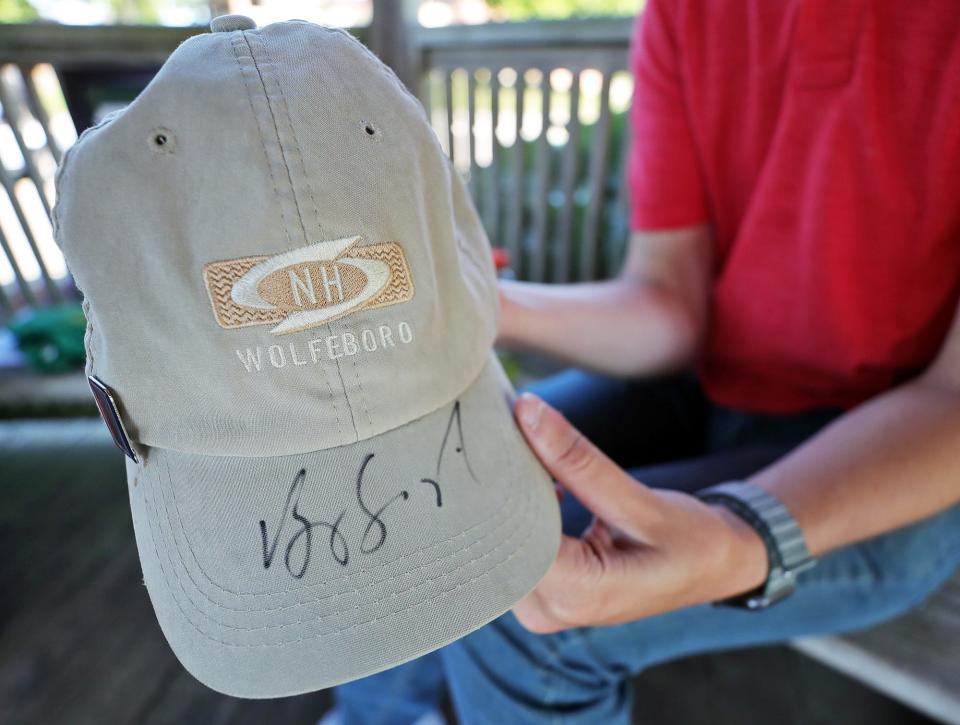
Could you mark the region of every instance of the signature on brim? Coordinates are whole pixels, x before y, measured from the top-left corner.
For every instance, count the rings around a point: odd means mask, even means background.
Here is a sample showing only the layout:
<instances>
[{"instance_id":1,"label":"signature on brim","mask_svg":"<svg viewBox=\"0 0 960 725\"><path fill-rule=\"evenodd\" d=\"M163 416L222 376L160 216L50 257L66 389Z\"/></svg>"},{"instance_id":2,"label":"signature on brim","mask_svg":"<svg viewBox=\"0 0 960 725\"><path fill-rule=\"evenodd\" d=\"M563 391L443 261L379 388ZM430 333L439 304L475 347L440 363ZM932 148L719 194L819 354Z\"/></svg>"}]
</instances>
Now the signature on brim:
<instances>
[{"instance_id":1,"label":"signature on brim","mask_svg":"<svg viewBox=\"0 0 960 725\"><path fill-rule=\"evenodd\" d=\"M266 520L259 520L264 570L271 568L283 539L282 534L293 526L292 532L287 535L283 549L283 563L290 575L297 579L302 579L309 569L314 546L314 537L323 541L333 559L340 565L346 567L352 556L372 554L380 549L386 542L390 531L387 520L388 509L410 499L410 493L405 487L385 501L374 502L365 497L364 488L365 475L374 463L377 454L366 453L361 461L355 482L353 502L330 521L313 518L302 511L300 501L302 491L307 484L308 472L304 467L296 473L288 490L276 529L271 538ZM435 507L442 507L441 467L448 443L455 442L454 453L461 454L470 477L478 482L469 460L463 432L460 401L455 401L443 435L432 476L421 477L416 483L427 485L433 490ZM353 525L357 518L360 523L359 530Z\"/></svg>"}]
</instances>

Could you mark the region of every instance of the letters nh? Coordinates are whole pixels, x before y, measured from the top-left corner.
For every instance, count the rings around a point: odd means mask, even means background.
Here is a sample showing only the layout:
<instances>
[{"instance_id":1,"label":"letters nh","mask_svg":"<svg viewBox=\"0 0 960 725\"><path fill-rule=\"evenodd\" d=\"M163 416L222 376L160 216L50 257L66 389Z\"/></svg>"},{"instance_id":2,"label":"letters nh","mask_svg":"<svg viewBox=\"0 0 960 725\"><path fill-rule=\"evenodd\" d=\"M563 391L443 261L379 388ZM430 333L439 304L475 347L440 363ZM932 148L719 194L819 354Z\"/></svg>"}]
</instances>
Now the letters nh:
<instances>
[{"instance_id":1,"label":"letters nh","mask_svg":"<svg viewBox=\"0 0 960 725\"><path fill-rule=\"evenodd\" d=\"M299 268L302 277L293 269L288 269L292 297L298 307L303 307L304 303L301 294L306 294L309 300L310 305L317 305L317 298L309 265ZM336 302L342 302L344 298L342 282L338 265L333 265L333 280L329 277L327 264L319 267L322 278L322 283L326 304L331 304L335 301L331 291L336 290L338 297Z\"/></svg>"}]
</instances>

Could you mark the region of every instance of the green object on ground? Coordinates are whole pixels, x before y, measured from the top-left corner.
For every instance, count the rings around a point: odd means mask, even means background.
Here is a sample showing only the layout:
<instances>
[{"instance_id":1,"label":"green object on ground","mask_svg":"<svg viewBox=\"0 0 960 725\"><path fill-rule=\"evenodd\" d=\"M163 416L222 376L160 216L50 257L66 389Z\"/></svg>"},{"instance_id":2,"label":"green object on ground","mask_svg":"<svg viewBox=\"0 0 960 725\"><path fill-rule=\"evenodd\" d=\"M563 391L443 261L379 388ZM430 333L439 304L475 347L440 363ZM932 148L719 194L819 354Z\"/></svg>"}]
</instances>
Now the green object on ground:
<instances>
[{"instance_id":1,"label":"green object on ground","mask_svg":"<svg viewBox=\"0 0 960 725\"><path fill-rule=\"evenodd\" d=\"M61 373L81 367L85 359L84 338L86 323L80 303L69 303L54 307L23 310L8 325L16 339L19 350L23 353L32 369L41 373Z\"/></svg>"}]
</instances>

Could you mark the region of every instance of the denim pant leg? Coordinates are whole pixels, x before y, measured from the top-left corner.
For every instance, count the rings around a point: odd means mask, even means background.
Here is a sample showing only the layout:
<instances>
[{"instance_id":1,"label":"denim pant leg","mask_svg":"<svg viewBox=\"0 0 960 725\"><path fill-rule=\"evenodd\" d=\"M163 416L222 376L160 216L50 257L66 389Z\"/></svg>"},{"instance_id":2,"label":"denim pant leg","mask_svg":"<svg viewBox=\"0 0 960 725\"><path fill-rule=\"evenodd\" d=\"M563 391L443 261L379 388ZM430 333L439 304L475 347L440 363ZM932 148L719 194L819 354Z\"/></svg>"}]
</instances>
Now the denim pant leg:
<instances>
[{"instance_id":1,"label":"denim pant leg","mask_svg":"<svg viewBox=\"0 0 960 725\"><path fill-rule=\"evenodd\" d=\"M334 689L334 701L341 714L345 725L409 725L437 706L444 687L444 674L440 653L437 651L374 675L339 686Z\"/></svg>"},{"instance_id":2,"label":"denim pant leg","mask_svg":"<svg viewBox=\"0 0 960 725\"><path fill-rule=\"evenodd\" d=\"M623 466L640 465L697 454L702 446L705 403L693 378L684 375L642 382L620 381L576 370L569 370L539 382L530 389L559 409L583 432ZM435 652L395 668L334 688L334 699L347 725L408 725L435 706L443 689L443 675L440 654ZM565 526L580 531L589 521L588 514L565 501Z\"/></svg>"},{"instance_id":3,"label":"denim pant leg","mask_svg":"<svg viewBox=\"0 0 960 725\"><path fill-rule=\"evenodd\" d=\"M572 630L552 635L534 635L523 629L511 613L442 650L448 683L463 725L541 723L628 724L634 707L642 714L643 703L633 704L628 678L649 666L686 655L783 641L799 636L850 631L875 625L910 609L939 587L960 566L960 505L930 519L827 555L815 568L799 576L797 592L787 600L760 613L708 605L693 607L622 625Z\"/></svg>"}]
</instances>

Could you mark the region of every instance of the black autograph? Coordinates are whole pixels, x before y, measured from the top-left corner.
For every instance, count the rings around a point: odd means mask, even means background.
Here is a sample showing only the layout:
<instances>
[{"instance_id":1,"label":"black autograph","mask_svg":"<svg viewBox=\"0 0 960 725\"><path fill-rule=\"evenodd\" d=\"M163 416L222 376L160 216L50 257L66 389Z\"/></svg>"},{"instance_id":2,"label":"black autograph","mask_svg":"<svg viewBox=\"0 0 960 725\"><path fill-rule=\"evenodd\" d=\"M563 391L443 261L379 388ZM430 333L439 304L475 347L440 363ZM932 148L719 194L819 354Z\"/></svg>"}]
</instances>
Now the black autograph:
<instances>
[{"instance_id":1,"label":"black autograph","mask_svg":"<svg viewBox=\"0 0 960 725\"><path fill-rule=\"evenodd\" d=\"M331 555L340 566L347 566L350 560L350 547L342 526L350 508L344 508L332 522L310 519L300 511L300 499L308 474L306 469L300 469L290 485L281 514L280 523L271 541L266 520L259 520L264 568L268 570L273 563L282 534L290 518L296 528L287 541L283 559L287 571L295 578L302 579L309 568L313 546L313 533L316 528L328 530L327 545ZM409 490L403 489L374 510L364 496L365 475L376 454L368 453L363 459L356 478L355 491L356 505L363 517L363 527L359 542L360 554L371 554L380 549L387 541L389 530L383 515L391 505L398 501L407 501L410 497ZM442 508L441 469L451 432L455 430L457 442L455 452L461 454L471 478L479 484L469 460L463 431L460 402L456 401L445 429L437 458L434 476L421 478L418 482L429 484L435 493L435 505ZM298 550L303 553L297 557Z\"/></svg>"},{"instance_id":2,"label":"black autograph","mask_svg":"<svg viewBox=\"0 0 960 725\"><path fill-rule=\"evenodd\" d=\"M460 401L455 401L452 412L447 424L437 459L436 472L437 477L439 477L444 454L451 430L455 421L458 438L458 444L455 450L458 453L462 453L468 471L475 482L479 482L470 464L469 457L467 453L463 431L461 415Z\"/></svg>"},{"instance_id":3,"label":"black autograph","mask_svg":"<svg viewBox=\"0 0 960 725\"><path fill-rule=\"evenodd\" d=\"M465 445L464 440L460 407L460 402L456 401L446 427L437 460L436 467L436 478L439 478L445 450L452 429L455 422L458 439L458 444L454 450L458 453L462 453L465 464L471 477L475 482L479 482L471 466ZM437 507L442 507L442 492L437 479L424 477L419 482L429 484L434 488Z\"/></svg>"},{"instance_id":4,"label":"black autograph","mask_svg":"<svg viewBox=\"0 0 960 725\"><path fill-rule=\"evenodd\" d=\"M406 500L410 497L408 491L404 490L389 500L375 512L370 511L363 500L362 492L363 474L370 462L374 457L373 453L367 455L361 467L356 486L356 498L361 510L369 517L361 541L360 551L365 554L377 551L385 543L387 536L387 528L380 516L388 506L399 498ZM378 528L379 540L372 546L367 547L367 537L375 524Z\"/></svg>"},{"instance_id":5,"label":"black autograph","mask_svg":"<svg viewBox=\"0 0 960 725\"><path fill-rule=\"evenodd\" d=\"M324 527L330 530L329 546L331 553L339 564L346 566L349 561L349 552L346 540L339 528L347 509L342 511L334 522L312 521L301 515L298 509L301 490L307 474L306 469L301 469L294 479L288 492L283 511L284 517L289 510L291 517L299 523L300 527L289 540L285 550L284 563L290 574L298 579L303 577L309 565L312 548L312 532L314 527ZM266 521L259 521L263 550L263 560L264 568L269 568L273 561L282 527L278 529L269 547ZM304 542L301 567L296 570L291 563L292 554L297 544L302 538ZM293 505L291 510L291 500L293 500ZM336 550L339 544L340 551Z\"/></svg>"}]
</instances>

